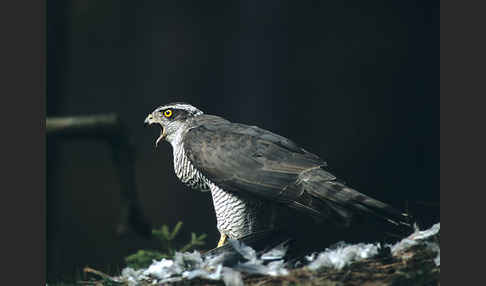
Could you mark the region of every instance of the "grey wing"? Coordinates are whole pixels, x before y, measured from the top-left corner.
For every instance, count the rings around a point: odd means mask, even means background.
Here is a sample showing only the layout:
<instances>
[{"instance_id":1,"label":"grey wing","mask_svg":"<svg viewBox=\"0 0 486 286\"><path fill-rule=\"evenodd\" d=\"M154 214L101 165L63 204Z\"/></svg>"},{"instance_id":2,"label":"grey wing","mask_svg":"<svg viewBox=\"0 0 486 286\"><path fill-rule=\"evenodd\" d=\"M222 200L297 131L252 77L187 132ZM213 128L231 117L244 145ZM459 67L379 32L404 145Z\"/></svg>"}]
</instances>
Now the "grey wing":
<instances>
[{"instance_id":1,"label":"grey wing","mask_svg":"<svg viewBox=\"0 0 486 286\"><path fill-rule=\"evenodd\" d=\"M243 192L265 198L283 202L290 202L301 196L303 189L293 187L299 176L303 171L324 166L325 162L315 155L304 150L288 139L258 127L232 123L216 116L198 116L198 123L185 134L183 141L186 154L196 168L217 185L228 191Z\"/></svg>"}]
</instances>

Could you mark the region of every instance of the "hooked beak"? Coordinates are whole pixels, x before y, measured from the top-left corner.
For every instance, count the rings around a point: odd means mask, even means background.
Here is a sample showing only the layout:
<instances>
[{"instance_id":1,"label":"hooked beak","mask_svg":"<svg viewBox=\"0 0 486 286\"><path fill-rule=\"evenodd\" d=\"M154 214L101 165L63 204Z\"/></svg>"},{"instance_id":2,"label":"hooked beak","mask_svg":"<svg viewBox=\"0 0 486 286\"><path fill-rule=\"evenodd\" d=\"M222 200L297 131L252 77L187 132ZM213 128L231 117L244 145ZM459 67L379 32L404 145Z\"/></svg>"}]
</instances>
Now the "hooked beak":
<instances>
[{"instance_id":1,"label":"hooked beak","mask_svg":"<svg viewBox=\"0 0 486 286\"><path fill-rule=\"evenodd\" d=\"M160 136L157 139L155 144L157 148L159 142L164 139L165 135L166 137L166 132L164 127L161 125L160 125L162 129ZM146 118L144 122L146 124L151 125L155 123L159 123L153 118L152 114L149 114Z\"/></svg>"}]
</instances>

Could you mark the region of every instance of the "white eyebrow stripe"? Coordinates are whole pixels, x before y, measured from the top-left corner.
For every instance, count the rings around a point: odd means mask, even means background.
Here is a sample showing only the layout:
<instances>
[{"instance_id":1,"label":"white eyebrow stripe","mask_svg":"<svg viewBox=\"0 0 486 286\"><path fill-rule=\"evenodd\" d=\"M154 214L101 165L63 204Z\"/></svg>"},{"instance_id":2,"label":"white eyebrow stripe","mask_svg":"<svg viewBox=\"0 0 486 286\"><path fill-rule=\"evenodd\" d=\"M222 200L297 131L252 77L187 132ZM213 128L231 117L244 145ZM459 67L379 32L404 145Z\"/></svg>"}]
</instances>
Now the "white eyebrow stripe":
<instances>
[{"instance_id":1,"label":"white eyebrow stripe","mask_svg":"<svg viewBox=\"0 0 486 286\"><path fill-rule=\"evenodd\" d=\"M161 106L156 109L169 109L167 108L175 109L180 109L185 110L189 112L194 115L198 115L203 114L203 112L197 108L189 104L181 103L178 103L174 104L170 104Z\"/></svg>"}]
</instances>

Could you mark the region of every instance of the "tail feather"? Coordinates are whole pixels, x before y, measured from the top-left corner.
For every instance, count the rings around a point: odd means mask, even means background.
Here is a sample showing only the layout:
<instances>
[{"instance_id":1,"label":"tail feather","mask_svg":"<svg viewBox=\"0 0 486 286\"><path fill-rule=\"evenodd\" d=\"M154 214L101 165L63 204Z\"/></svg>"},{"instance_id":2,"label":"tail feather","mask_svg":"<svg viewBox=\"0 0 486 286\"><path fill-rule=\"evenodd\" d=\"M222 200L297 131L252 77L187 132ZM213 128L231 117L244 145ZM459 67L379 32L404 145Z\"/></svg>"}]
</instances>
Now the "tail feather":
<instances>
[{"instance_id":1,"label":"tail feather","mask_svg":"<svg viewBox=\"0 0 486 286\"><path fill-rule=\"evenodd\" d=\"M409 222L410 218L405 214L399 211L385 203L372 198L355 190L336 180L334 176L322 169L314 169L302 174L299 179L299 184L306 194L302 198L306 204L317 210L321 213L323 218L337 219L342 223L348 225L354 220L362 218L362 216L372 216L398 226L403 226L412 229L412 225Z\"/></svg>"}]
</instances>

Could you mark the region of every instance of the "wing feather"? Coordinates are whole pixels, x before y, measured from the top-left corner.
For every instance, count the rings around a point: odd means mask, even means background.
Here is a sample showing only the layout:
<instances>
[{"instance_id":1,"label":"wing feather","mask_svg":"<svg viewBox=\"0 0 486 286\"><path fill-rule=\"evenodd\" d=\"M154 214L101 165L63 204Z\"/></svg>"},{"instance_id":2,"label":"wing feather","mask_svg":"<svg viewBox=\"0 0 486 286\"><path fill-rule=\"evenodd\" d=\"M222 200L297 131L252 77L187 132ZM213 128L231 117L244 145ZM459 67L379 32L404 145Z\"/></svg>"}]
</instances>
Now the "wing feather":
<instances>
[{"instance_id":1,"label":"wing feather","mask_svg":"<svg viewBox=\"0 0 486 286\"><path fill-rule=\"evenodd\" d=\"M269 199L285 202L293 201L303 193L301 189L287 187L296 181L300 173L306 170L327 165L319 157L299 147L291 140L255 126L232 123L217 116L201 115L194 120L193 125L185 135L183 141L186 154L193 164L199 170L212 181L226 190L247 193Z\"/></svg>"}]
</instances>

